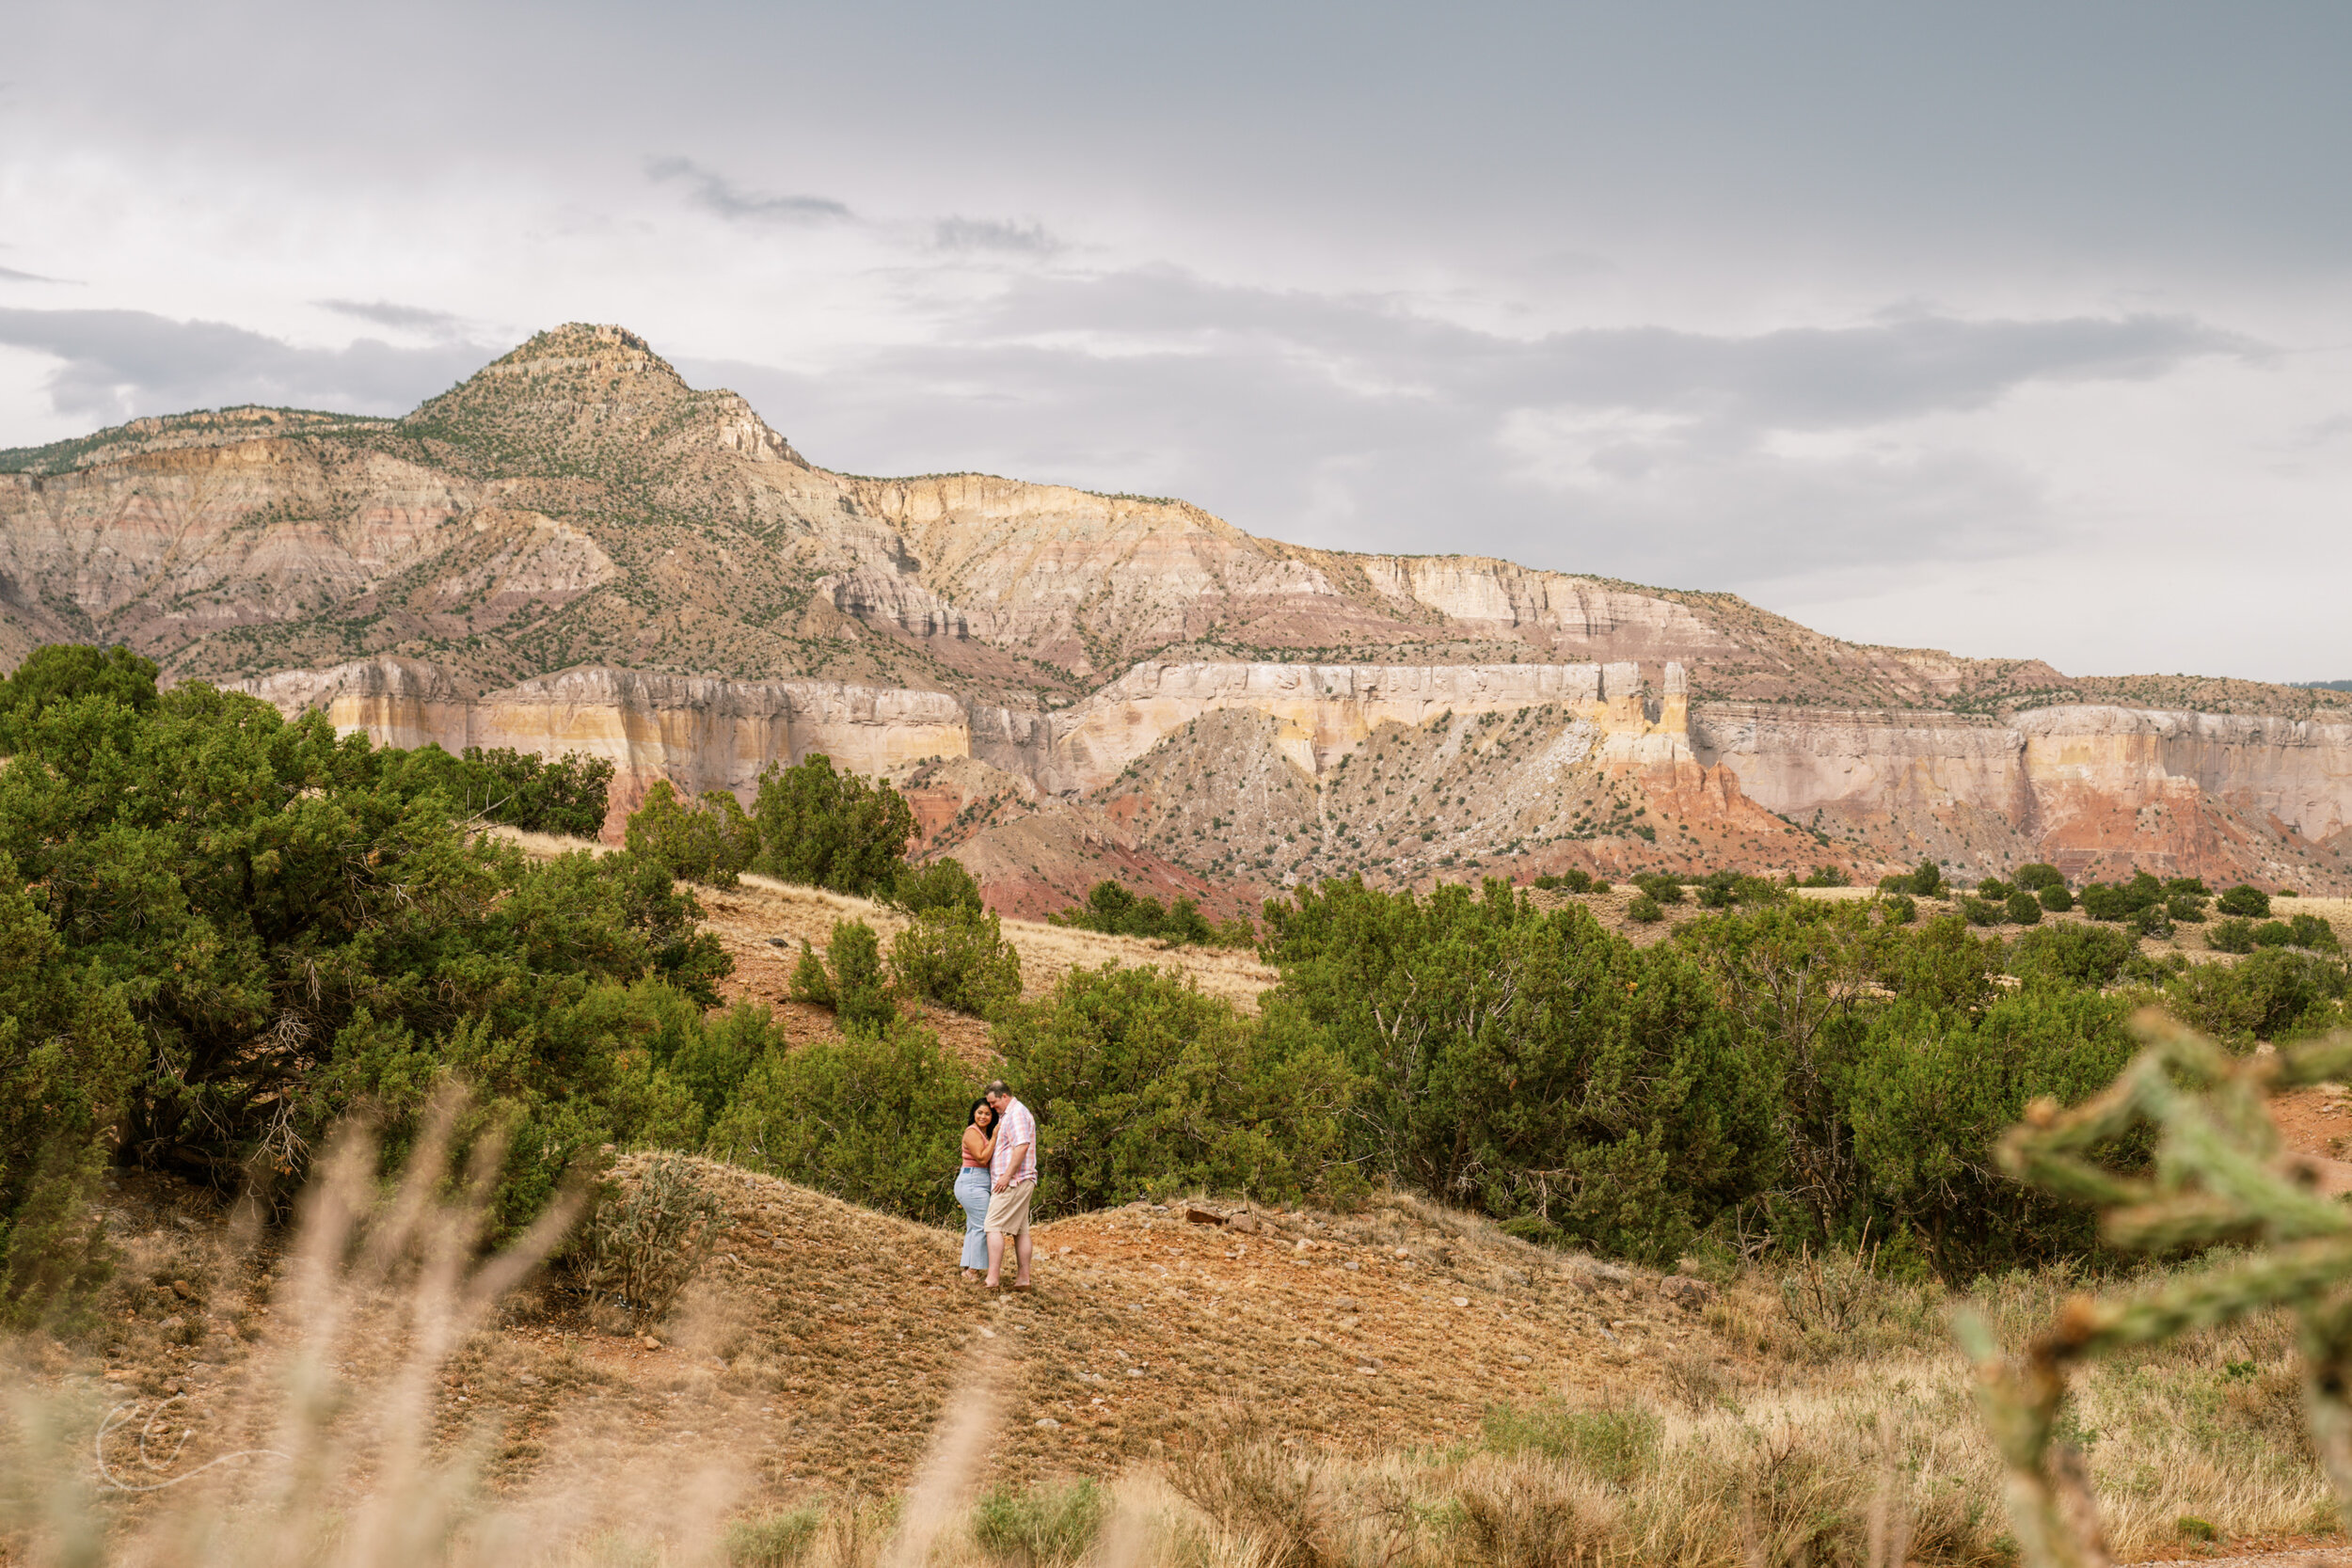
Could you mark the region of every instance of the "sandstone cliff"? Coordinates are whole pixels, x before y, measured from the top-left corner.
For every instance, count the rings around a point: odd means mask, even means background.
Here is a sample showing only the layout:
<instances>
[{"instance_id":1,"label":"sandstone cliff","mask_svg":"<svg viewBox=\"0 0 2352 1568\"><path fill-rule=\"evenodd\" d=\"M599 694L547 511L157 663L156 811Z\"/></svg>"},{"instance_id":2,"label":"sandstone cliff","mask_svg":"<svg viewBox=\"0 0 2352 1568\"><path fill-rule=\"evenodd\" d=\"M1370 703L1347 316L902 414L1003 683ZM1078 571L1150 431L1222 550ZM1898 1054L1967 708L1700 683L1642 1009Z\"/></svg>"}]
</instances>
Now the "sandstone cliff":
<instances>
[{"instance_id":1,"label":"sandstone cliff","mask_svg":"<svg viewBox=\"0 0 2352 1568\"><path fill-rule=\"evenodd\" d=\"M544 334L398 421L246 409L140 421L72 443L0 455L0 664L45 640L121 640L163 660L170 677L224 680L394 742L588 751L615 762L618 813L653 779L747 792L763 766L821 750L858 768L910 777L930 759L943 800L999 801L962 843L1046 888L1047 839L1083 846L1054 878L1097 863L1168 886L1248 889L1343 868L1402 880L1508 865L1851 862L1860 870L1928 856L1982 871L2037 857L2101 875L2131 865L2328 887L2346 885L2352 695L2174 677L2069 678L2044 664L1845 644L1725 595L1649 589L1470 556L1366 556L1262 540L1185 503L970 475L869 481L815 467L733 393L692 389L641 340L617 328L573 325Z\"/></svg>"}]
</instances>

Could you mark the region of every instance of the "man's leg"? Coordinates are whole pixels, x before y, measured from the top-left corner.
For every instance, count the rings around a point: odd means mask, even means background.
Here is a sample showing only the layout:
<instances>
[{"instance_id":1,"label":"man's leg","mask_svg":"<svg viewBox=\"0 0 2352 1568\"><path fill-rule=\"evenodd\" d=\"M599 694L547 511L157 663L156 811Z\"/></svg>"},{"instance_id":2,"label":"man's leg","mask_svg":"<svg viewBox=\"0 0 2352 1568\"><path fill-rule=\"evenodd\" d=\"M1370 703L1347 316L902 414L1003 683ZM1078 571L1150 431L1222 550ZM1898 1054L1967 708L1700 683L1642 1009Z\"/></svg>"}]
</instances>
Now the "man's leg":
<instances>
[{"instance_id":1,"label":"man's leg","mask_svg":"<svg viewBox=\"0 0 2352 1568\"><path fill-rule=\"evenodd\" d=\"M1029 1285L1033 1245L1030 1232L1025 1228L1018 1237L1015 1245L1017 1268L1015 1284L1019 1286Z\"/></svg>"},{"instance_id":2,"label":"man's leg","mask_svg":"<svg viewBox=\"0 0 2352 1568\"><path fill-rule=\"evenodd\" d=\"M1002 1231L990 1230L986 1236L988 1258L988 1266L984 1283L993 1288L998 1285L1007 1237ZM1024 1248L1026 1243L1025 1235L1023 1239Z\"/></svg>"}]
</instances>

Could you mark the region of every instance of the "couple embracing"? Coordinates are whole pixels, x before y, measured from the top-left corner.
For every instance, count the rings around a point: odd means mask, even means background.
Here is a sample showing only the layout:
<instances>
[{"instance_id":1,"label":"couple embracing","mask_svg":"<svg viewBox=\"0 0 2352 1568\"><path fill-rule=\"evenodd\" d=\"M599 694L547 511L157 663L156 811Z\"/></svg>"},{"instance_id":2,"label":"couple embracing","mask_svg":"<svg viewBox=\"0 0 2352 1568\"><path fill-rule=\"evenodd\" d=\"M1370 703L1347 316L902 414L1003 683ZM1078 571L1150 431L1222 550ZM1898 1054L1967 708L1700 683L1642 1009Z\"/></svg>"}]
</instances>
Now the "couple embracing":
<instances>
[{"instance_id":1,"label":"couple embracing","mask_svg":"<svg viewBox=\"0 0 2352 1568\"><path fill-rule=\"evenodd\" d=\"M1030 1207L1037 1181L1037 1126L1033 1114L1014 1097L1002 1080L990 1084L981 1099L971 1107L961 1140L961 1166L954 1190L966 1212L967 1225L961 1260L963 1279L997 1290L1005 1253L1009 1243L1017 1262L1012 1290L1031 1290Z\"/></svg>"}]
</instances>

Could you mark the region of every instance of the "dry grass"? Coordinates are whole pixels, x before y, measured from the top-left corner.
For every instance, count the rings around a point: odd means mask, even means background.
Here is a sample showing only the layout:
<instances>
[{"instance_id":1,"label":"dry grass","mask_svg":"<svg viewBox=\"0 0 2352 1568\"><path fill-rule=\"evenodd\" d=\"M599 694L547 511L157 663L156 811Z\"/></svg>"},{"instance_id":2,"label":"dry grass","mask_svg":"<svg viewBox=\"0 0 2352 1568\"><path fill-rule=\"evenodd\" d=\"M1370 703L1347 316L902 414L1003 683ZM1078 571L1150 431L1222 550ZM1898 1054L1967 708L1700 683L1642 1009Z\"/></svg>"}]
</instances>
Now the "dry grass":
<instances>
[{"instance_id":1,"label":"dry grass","mask_svg":"<svg viewBox=\"0 0 2352 1568\"><path fill-rule=\"evenodd\" d=\"M987 1298L956 1281L956 1237L707 1161L694 1164L730 1220L702 1280L649 1344L543 1282L485 1308L428 1243L458 1222L389 1221L348 1199L283 1253L173 1188L124 1190L113 1201L128 1251L98 1346L24 1345L8 1465L19 1499L103 1527L109 1560L159 1563L905 1561L919 1536L934 1563L1020 1562L1001 1521L1048 1521L1076 1478L1097 1478L1114 1500L1095 1560L1134 1564L1862 1563L1897 1534L1921 1564L2003 1561L1997 1469L1931 1290L1848 1280L1835 1333L1791 1312L1776 1279L1750 1271L1686 1307L1653 1275L1540 1250L1423 1201L1384 1197L1351 1214L1260 1212L1250 1234L1142 1205L1042 1227L1038 1293ZM2241 1542L2322 1528L2330 1505L2300 1432L2288 1331L2269 1320L2092 1371L2074 1412L2115 1541L2129 1555L2164 1550L2191 1516ZM108 1441L118 1477L168 1481L224 1453L259 1449L305 1456L301 1465L253 1454L153 1494L109 1494L87 1465L97 1426L119 1405L134 1419ZM2012 1342L2049 1316L2070 1282L2045 1274L1988 1287L1980 1303ZM135 1429L173 1397L149 1458L142 1469ZM18 1514L20 1551L57 1527Z\"/></svg>"}]
</instances>

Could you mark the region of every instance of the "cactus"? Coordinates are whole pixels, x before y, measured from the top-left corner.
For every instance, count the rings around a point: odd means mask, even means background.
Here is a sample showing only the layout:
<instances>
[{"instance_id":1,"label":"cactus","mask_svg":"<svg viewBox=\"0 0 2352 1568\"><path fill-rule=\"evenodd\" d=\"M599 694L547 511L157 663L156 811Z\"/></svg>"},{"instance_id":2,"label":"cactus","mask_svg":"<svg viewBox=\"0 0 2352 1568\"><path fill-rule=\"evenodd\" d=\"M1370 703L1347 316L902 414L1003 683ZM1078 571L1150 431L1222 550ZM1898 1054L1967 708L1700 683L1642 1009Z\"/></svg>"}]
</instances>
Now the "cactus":
<instances>
[{"instance_id":1,"label":"cactus","mask_svg":"<svg viewBox=\"0 0 2352 1568\"><path fill-rule=\"evenodd\" d=\"M1970 1313L1957 1317L1954 1330L1977 1369L1979 1405L2008 1469L2008 1499L2026 1568L2106 1568L2110 1561L2080 1456L2054 1435L2073 1365L2281 1307L2298 1317L2307 1414L2314 1444L2349 1524L2352 1520L2352 1209L2317 1195L2284 1150L2266 1101L2280 1090L2352 1076L2352 1034L2280 1047L2273 1055L2237 1058L2169 1017L2150 1010L2133 1022L2144 1046L2106 1092L2069 1111L2038 1101L1997 1149L2002 1167L2019 1180L2100 1207L2103 1234L2118 1247L2158 1253L2231 1242L2248 1249L2245 1259L2127 1296L2071 1298L2016 1364L2003 1356L1984 1323ZM2156 1131L2153 1161L2145 1175L2121 1176L2093 1163L2091 1151L2145 1123Z\"/></svg>"}]
</instances>

